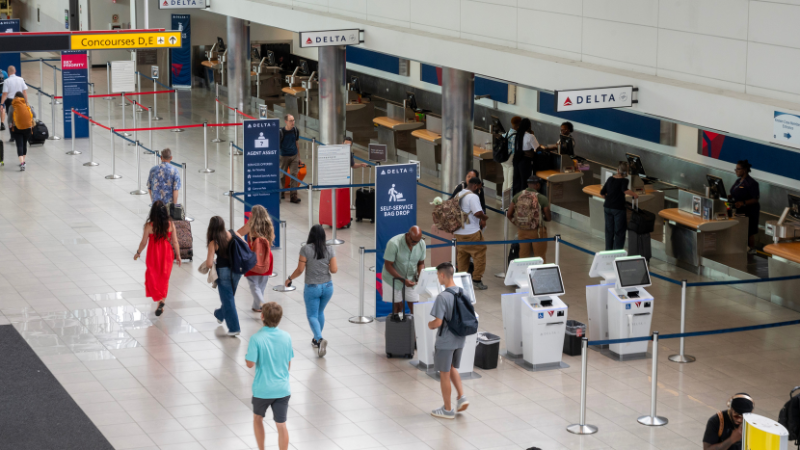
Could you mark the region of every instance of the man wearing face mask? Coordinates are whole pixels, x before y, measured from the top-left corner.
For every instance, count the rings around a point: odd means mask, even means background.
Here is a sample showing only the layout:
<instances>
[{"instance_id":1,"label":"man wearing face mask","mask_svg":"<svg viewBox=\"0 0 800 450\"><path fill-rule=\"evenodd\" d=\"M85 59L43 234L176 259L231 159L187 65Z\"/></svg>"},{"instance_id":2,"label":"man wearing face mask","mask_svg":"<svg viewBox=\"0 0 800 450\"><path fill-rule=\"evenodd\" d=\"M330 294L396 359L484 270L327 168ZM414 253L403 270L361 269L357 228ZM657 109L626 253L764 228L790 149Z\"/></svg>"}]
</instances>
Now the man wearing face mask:
<instances>
[{"instance_id":1,"label":"man wearing face mask","mask_svg":"<svg viewBox=\"0 0 800 450\"><path fill-rule=\"evenodd\" d=\"M754 401L747 393L736 393L728 402L726 411L719 411L708 420L703 439L703 450L741 450L743 418L743 414L752 412L754 408Z\"/></svg>"}]
</instances>

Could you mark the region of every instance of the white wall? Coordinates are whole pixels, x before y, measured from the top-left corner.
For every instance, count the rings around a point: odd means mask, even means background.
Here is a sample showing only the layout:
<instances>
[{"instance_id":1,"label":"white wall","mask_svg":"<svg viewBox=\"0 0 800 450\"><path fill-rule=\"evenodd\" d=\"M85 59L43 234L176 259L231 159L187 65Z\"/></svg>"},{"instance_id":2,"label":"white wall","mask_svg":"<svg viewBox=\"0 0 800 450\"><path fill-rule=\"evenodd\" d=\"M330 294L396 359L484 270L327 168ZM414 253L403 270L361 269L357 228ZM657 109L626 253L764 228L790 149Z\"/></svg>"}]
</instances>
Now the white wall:
<instances>
[{"instance_id":1,"label":"white wall","mask_svg":"<svg viewBox=\"0 0 800 450\"><path fill-rule=\"evenodd\" d=\"M40 32L65 31L64 10L69 8L68 0L13 0L14 18L19 18L21 27L29 32ZM39 21L37 21L37 7L40 8L40 12Z\"/></svg>"}]
</instances>

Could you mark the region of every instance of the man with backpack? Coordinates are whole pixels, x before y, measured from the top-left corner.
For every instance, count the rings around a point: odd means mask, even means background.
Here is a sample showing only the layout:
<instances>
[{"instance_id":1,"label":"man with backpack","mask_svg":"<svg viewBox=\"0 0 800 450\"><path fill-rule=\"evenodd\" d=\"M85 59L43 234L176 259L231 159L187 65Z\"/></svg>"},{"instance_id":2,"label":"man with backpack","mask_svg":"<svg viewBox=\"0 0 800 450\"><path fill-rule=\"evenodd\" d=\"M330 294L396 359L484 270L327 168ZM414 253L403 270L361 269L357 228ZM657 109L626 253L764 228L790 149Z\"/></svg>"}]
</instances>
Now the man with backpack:
<instances>
[{"instance_id":1,"label":"man with backpack","mask_svg":"<svg viewBox=\"0 0 800 450\"><path fill-rule=\"evenodd\" d=\"M434 358L434 367L440 374L440 385L444 403L442 407L432 411L431 416L448 419L454 419L457 412L463 412L468 408L469 402L464 393L461 379L458 371L466 337L477 332L478 322L472 305L461 288L457 286L454 280L454 266L447 261L437 266L437 272L438 282L445 287L445 291L441 293L436 297L431 313L434 319L428 323L429 330L438 330L435 343ZM452 407L451 396L452 391L451 382L458 392L455 408Z\"/></svg>"},{"instance_id":2,"label":"man with backpack","mask_svg":"<svg viewBox=\"0 0 800 450\"><path fill-rule=\"evenodd\" d=\"M754 408L754 401L747 393L737 393L728 402L726 411L719 411L710 418L707 423L703 438L703 450L741 450L742 446L742 436L743 414L752 412Z\"/></svg>"},{"instance_id":3,"label":"man with backpack","mask_svg":"<svg viewBox=\"0 0 800 450\"><path fill-rule=\"evenodd\" d=\"M294 116L290 114L286 114L284 118L285 125L280 130L280 169L288 173L293 177L297 178L299 171L299 151L297 143L300 136L299 130L295 126L295 120ZM300 203L300 199L296 190L290 192L290 203ZM299 187L299 183L291 178L290 185L291 188ZM280 186L285 186L285 176L280 176ZM280 199L285 198L283 191Z\"/></svg>"},{"instance_id":4,"label":"man with backpack","mask_svg":"<svg viewBox=\"0 0 800 450\"><path fill-rule=\"evenodd\" d=\"M466 217L461 227L455 230L453 234L459 243L457 247L457 266L460 271L467 271L471 257L474 265L474 270L472 274L474 288L478 290L486 290L487 286L481 282L486 266L486 255L487 249L486 245L462 245L461 242L470 242L483 241L482 229L485 228L488 216L483 212L477 192L482 186L481 179L474 177L468 181L467 189L460 192L457 196L461 211Z\"/></svg>"},{"instance_id":5,"label":"man with backpack","mask_svg":"<svg viewBox=\"0 0 800 450\"><path fill-rule=\"evenodd\" d=\"M538 239L547 237L547 230L543 222L551 221L550 201L546 197L538 192L543 181L534 174L527 180L528 188L516 194L513 198L510 206L507 211L507 217L518 229L518 235L517 239L522 240ZM520 243L519 258L538 256L546 261L547 242L539 242L535 243Z\"/></svg>"}]
</instances>

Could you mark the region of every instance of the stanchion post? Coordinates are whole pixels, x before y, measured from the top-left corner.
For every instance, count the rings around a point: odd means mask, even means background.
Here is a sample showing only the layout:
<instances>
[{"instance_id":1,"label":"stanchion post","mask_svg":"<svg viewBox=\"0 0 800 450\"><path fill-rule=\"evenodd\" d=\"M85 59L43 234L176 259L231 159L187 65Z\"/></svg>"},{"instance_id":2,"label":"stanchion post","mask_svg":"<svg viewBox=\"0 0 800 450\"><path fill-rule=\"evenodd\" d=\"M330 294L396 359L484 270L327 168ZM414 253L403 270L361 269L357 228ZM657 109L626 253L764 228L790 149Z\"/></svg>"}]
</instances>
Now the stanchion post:
<instances>
[{"instance_id":1,"label":"stanchion post","mask_svg":"<svg viewBox=\"0 0 800 450\"><path fill-rule=\"evenodd\" d=\"M153 133L152 126L153 114L153 110L148 110L148 128L150 128L149 132L148 130L149 136L148 141L148 145L152 150L153 144Z\"/></svg>"},{"instance_id":2,"label":"stanchion post","mask_svg":"<svg viewBox=\"0 0 800 450\"><path fill-rule=\"evenodd\" d=\"M581 385L580 400L580 418L579 423L570 425L566 429L571 433L581 435L588 435L597 433L598 429L597 426L586 424L586 399L587 383L588 361L588 338L584 336L581 341L582 353Z\"/></svg>"},{"instance_id":3,"label":"stanchion post","mask_svg":"<svg viewBox=\"0 0 800 450\"><path fill-rule=\"evenodd\" d=\"M116 160L115 151L115 139L114 135L115 133L113 127L111 127L110 130L111 152L112 154L112 174L106 176L105 179L118 179L123 177L120 175L116 174L116 168L115 164Z\"/></svg>"},{"instance_id":4,"label":"stanchion post","mask_svg":"<svg viewBox=\"0 0 800 450\"><path fill-rule=\"evenodd\" d=\"M75 131L75 111L73 107L70 112L71 124L71 151L65 153L68 155L78 155L82 152L75 150L75 138L76 140Z\"/></svg>"},{"instance_id":5,"label":"stanchion post","mask_svg":"<svg viewBox=\"0 0 800 450\"><path fill-rule=\"evenodd\" d=\"M503 271L494 275L498 278L505 278L507 270L508 258L508 250L507 245L505 242L503 245L503 259L504 257ZM504 241L508 241L508 224L509 220L505 215L508 209L507 208L503 211L504 213Z\"/></svg>"},{"instance_id":6,"label":"stanchion post","mask_svg":"<svg viewBox=\"0 0 800 450\"><path fill-rule=\"evenodd\" d=\"M204 160L205 168L200 170L199 169L199 173L212 173L216 172L208 167L208 151L207 126L208 126L207 122L203 122L203 132L204 154Z\"/></svg>"},{"instance_id":7,"label":"stanchion post","mask_svg":"<svg viewBox=\"0 0 800 450\"><path fill-rule=\"evenodd\" d=\"M331 193L332 219L332 238L326 241L326 245L340 245L344 243L344 241L337 238L337 192L336 188L329 189Z\"/></svg>"},{"instance_id":8,"label":"stanchion post","mask_svg":"<svg viewBox=\"0 0 800 450\"><path fill-rule=\"evenodd\" d=\"M312 172L311 176L312 184L318 184L317 177L317 170L316 163L317 165L316 156L316 138L312 138L311 157L311 168Z\"/></svg>"},{"instance_id":9,"label":"stanchion post","mask_svg":"<svg viewBox=\"0 0 800 450\"><path fill-rule=\"evenodd\" d=\"M183 186L183 190L182 199L184 212L185 216L185 220L188 222L192 222L195 220L188 215L188 202L187 197L188 185L187 181L188 181L187 175L188 177L187 165L186 163L182 163Z\"/></svg>"},{"instance_id":10,"label":"stanchion post","mask_svg":"<svg viewBox=\"0 0 800 450\"><path fill-rule=\"evenodd\" d=\"M179 111L178 94L178 90L173 88L174 93L175 109L175 128L170 131L175 132L183 132L184 130L179 128Z\"/></svg>"},{"instance_id":11,"label":"stanchion post","mask_svg":"<svg viewBox=\"0 0 800 450\"><path fill-rule=\"evenodd\" d=\"M122 111L122 128L126 130L126 123L125 106L124 102L126 97L125 98L126 93L122 92L120 98L121 98L123 103L122 106L123 106ZM126 132L122 132L121 135L127 137L131 136L131 134Z\"/></svg>"},{"instance_id":12,"label":"stanchion post","mask_svg":"<svg viewBox=\"0 0 800 450\"><path fill-rule=\"evenodd\" d=\"M55 94L51 99L51 106L52 128L52 135L47 140L61 140L61 138L57 136L57 131L56 126L57 124L56 111Z\"/></svg>"},{"instance_id":13,"label":"stanchion post","mask_svg":"<svg viewBox=\"0 0 800 450\"><path fill-rule=\"evenodd\" d=\"M310 182L308 185L308 229L310 230L313 226L313 186Z\"/></svg>"},{"instance_id":14,"label":"stanchion post","mask_svg":"<svg viewBox=\"0 0 800 450\"><path fill-rule=\"evenodd\" d=\"M111 95L111 89L110 68L110 62L111 61L107 62L107 97L104 97L105 100L110 101L114 99Z\"/></svg>"},{"instance_id":15,"label":"stanchion post","mask_svg":"<svg viewBox=\"0 0 800 450\"><path fill-rule=\"evenodd\" d=\"M155 93L157 90L156 82L154 79L153 87L154 91L153 98L153 105L152 112L153 116L152 120L155 121L159 121L163 119L157 115L157 94Z\"/></svg>"},{"instance_id":16,"label":"stanchion post","mask_svg":"<svg viewBox=\"0 0 800 450\"><path fill-rule=\"evenodd\" d=\"M220 143L225 141L220 139L219 132L220 134L220 130L219 123L220 125L219 108L219 84L215 82L215 87L216 91L215 96L215 117L217 126L216 129L216 138L210 142L215 143Z\"/></svg>"},{"instance_id":17,"label":"stanchion post","mask_svg":"<svg viewBox=\"0 0 800 450\"><path fill-rule=\"evenodd\" d=\"M94 94L94 83L88 83L89 89L90 107L89 114L87 115L92 116L94 113L95 108L94 99L95 101Z\"/></svg>"},{"instance_id":18,"label":"stanchion post","mask_svg":"<svg viewBox=\"0 0 800 450\"><path fill-rule=\"evenodd\" d=\"M232 141L229 145L229 164L230 168L229 173L229 192L234 192L234 149ZM227 193L223 195L228 195Z\"/></svg>"},{"instance_id":19,"label":"stanchion post","mask_svg":"<svg viewBox=\"0 0 800 450\"><path fill-rule=\"evenodd\" d=\"M42 114L43 113L42 104L42 98L43 96L40 90L37 90L38 106L38 110L39 114Z\"/></svg>"},{"instance_id":20,"label":"stanchion post","mask_svg":"<svg viewBox=\"0 0 800 450\"><path fill-rule=\"evenodd\" d=\"M555 243L555 264L558 265L560 264L560 235L555 235L554 239Z\"/></svg>"},{"instance_id":21,"label":"stanchion post","mask_svg":"<svg viewBox=\"0 0 800 450\"><path fill-rule=\"evenodd\" d=\"M93 129L94 125L91 120L93 119L90 115L89 118L89 162L82 164L85 166L91 167L100 165L98 163L93 161Z\"/></svg>"},{"instance_id":22,"label":"stanchion post","mask_svg":"<svg viewBox=\"0 0 800 450\"><path fill-rule=\"evenodd\" d=\"M141 164L140 160L141 156L141 152L139 148L140 144L138 140L134 142L135 148L136 157L137 173L137 178L138 188L135 190L130 192L131 195L145 195L149 193L143 190L142 187Z\"/></svg>"},{"instance_id":23,"label":"stanchion post","mask_svg":"<svg viewBox=\"0 0 800 450\"><path fill-rule=\"evenodd\" d=\"M57 70L56 66L51 66L53 67L54 85L54 92L53 97L56 104L62 104L62 102L57 99L57 89L58 85L57 78Z\"/></svg>"},{"instance_id":24,"label":"stanchion post","mask_svg":"<svg viewBox=\"0 0 800 450\"><path fill-rule=\"evenodd\" d=\"M234 125L234 145L239 148L239 142L238 135L239 137L238 129L238 125ZM234 124L238 123L238 110L234 108Z\"/></svg>"},{"instance_id":25,"label":"stanchion post","mask_svg":"<svg viewBox=\"0 0 800 450\"><path fill-rule=\"evenodd\" d=\"M235 229L234 226L234 203L235 199L233 193L234 195L234 191L232 189L228 192L229 200L229 224L231 228L231 229Z\"/></svg>"},{"instance_id":26,"label":"stanchion post","mask_svg":"<svg viewBox=\"0 0 800 450\"><path fill-rule=\"evenodd\" d=\"M454 238L452 241L451 255L452 263L454 267L457 267L457 240Z\"/></svg>"},{"instance_id":27,"label":"stanchion post","mask_svg":"<svg viewBox=\"0 0 800 450\"><path fill-rule=\"evenodd\" d=\"M38 85L43 89L44 88L43 71L43 67L44 61L43 63L43 58L40 58L39 63L39 69L40 67L39 74L40 76ZM41 111L41 104L39 110Z\"/></svg>"},{"instance_id":28,"label":"stanchion post","mask_svg":"<svg viewBox=\"0 0 800 450\"><path fill-rule=\"evenodd\" d=\"M349 323L362 324L371 323L373 320L373 316L364 316L364 304L365 300L364 298L365 294L364 290L365 268L365 247L359 247L359 315L349 318Z\"/></svg>"},{"instance_id":29,"label":"stanchion post","mask_svg":"<svg viewBox=\"0 0 800 450\"><path fill-rule=\"evenodd\" d=\"M659 332L655 330L652 335L652 350L651 399L650 415L640 416L637 420L640 424L648 426L662 426L668 424L668 419L657 415L657 405L658 353L658 340Z\"/></svg>"},{"instance_id":30,"label":"stanchion post","mask_svg":"<svg viewBox=\"0 0 800 450\"><path fill-rule=\"evenodd\" d=\"M287 226L287 221L280 221L280 233L283 239L283 245L281 249L282 253L283 265L283 274L285 274L286 279L288 279L287 264L288 245ZM285 283L281 283L273 287L273 290L279 292L287 292L296 290L296 286L285 286Z\"/></svg>"},{"instance_id":31,"label":"stanchion post","mask_svg":"<svg viewBox=\"0 0 800 450\"><path fill-rule=\"evenodd\" d=\"M673 362L682 363L690 363L696 361L695 356L685 355L685 339L682 335L679 342L679 354L669 356L668 359ZM681 312L680 333L685 334L686 306L686 297L687 281L683 280L681 284Z\"/></svg>"},{"instance_id":32,"label":"stanchion post","mask_svg":"<svg viewBox=\"0 0 800 450\"><path fill-rule=\"evenodd\" d=\"M136 108L138 104L137 100L132 100L131 109L132 107L133 126L134 130L136 130L137 126L137 119ZM137 146L138 144L138 131L133 131L133 137L134 143L129 143L126 145L131 146Z\"/></svg>"}]
</instances>

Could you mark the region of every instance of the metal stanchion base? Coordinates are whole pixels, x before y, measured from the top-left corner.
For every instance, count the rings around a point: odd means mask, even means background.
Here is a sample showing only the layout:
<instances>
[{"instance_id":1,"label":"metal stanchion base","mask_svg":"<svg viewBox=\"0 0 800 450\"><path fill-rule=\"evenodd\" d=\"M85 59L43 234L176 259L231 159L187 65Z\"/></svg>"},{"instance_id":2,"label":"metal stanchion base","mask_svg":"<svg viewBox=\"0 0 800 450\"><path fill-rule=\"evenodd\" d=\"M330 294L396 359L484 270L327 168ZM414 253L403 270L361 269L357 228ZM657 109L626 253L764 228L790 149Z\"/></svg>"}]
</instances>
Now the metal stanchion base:
<instances>
[{"instance_id":1,"label":"metal stanchion base","mask_svg":"<svg viewBox=\"0 0 800 450\"><path fill-rule=\"evenodd\" d=\"M227 191L222 194L225 196L230 196L230 195L229 191Z\"/></svg>"},{"instance_id":2,"label":"metal stanchion base","mask_svg":"<svg viewBox=\"0 0 800 450\"><path fill-rule=\"evenodd\" d=\"M376 271L376 266L370 266L368 269L369 271L374 272Z\"/></svg>"},{"instance_id":3,"label":"metal stanchion base","mask_svg":"<svg viewBox=\"0 0 800 450\"><path fill-rule=\"evenodd\" d=\"M65 154L70 155L78 155L82 153L82 152L76 150L74 151L70 151L65 153Z\"/></svg>"},{"instance_id":4,"label":"metal stanchion base","mask_svg":"<svg viewBox=\"0 0 800 450\"><path fill-rule=\"evenodd\" d=\"M58 135L52 135L54 136L50 136L47 140L61 140L61 137L56 136Z\"/></svg>"},{"instance_id":5,"label":"metal stanchion base","mask_svg":"<svg viewBox=\"0 0 800 450\"><path fill-rule=\"evenodd\" d=\"M506 276L506 274L505 272L501 272L494 275L496 276L494 277L499 278L503 278L503 280Z\"/></svg>"},{"instance_id":6,"label":"metal stanchion base","mask_svg":"<svg viewBox=\"0 0 800 450\"><path fill-rule=\"evenodd\" d=\"M353 211L357 210L355 209L357 208L353 205L352 204L350 210Z\"/></svg>"},{"instance_id":7,"label":"metal stanchion base","mask_svg":"<svg viewBox=\"0 0 800 450\"><path fill-rule=\"evenodd\" d=\"M567 431L573 434L582 435L589 435L597 433L598 429L596 426L586 424L584 425L577 424L573 424L566 427Z\"/></svg>"},{"instance_id":8,"label":"metal stanchion base","mask_svg":"<svg viewBox=\"0 0 800 450\"><path fill-rule=\"evenodd\" d=\"M209 142L214 143L220 143L227 142L227 141L220 139L216 139L216 138L212 140Z\"/></svg>"},{"instance_id":9,"label":"metal stanchion base","mask_svg":"<svg viewBox=\"0 0 800 450\"><path fill-rule=\"evenodd\" d=\"M177 128L175 129L169 130L172 132L184 132L184 130L182 129Z\"/></svg>"},{"instance_id":10,"label":"metal stanchion base","mask_svg":"<svg viewBox=\"0 0 800 450\"><path fill-rule=\"evenodd\" d=\"M55 102L56 105L62 104L62 102L60 100L56 99Z\"/></svg>"},{"instance_id":11,"label":"metal stanchion base","mask_svg":"<svg viewBox=\"0 0 800 450\"><path fill-rule=\"evenodd\" d=\"M114 174L104 177L107 179L119 179L123 177L120 175Z\"/></svg>"},{"instance_id":12,"label":"metal stanchion base","mask_svg":"<svg viewBox=\"0 0 800 450\"><path fill-rule=\"evenodd\" d=\"M330 239L326 241L326 245L339 245L344 244L345 241L344 241L340 239Z\"/></svg>"},{"instance_id":13,"label":"metal stanchion base","mask_svg":"<svg viewBox=\"0 0 800 450\"><path fill-rule=\"evenodd\" d=\"M281 285L273 287L273 291L280 292L288 292L296 290L295 286L286 287L285 285L281 284Z\"/></svg>"},{"instance_id":14,"label":"metal stanchion base","mask_svg":"<svg viewBox=\"0 0 800 450\"><path fill-rule=\"evenodd\" d=\"M128 137L132 136L132 134L125 132L121 132L123 133L118 133L123 136ZM127 144L130 145L134 145L132 144Z\"/></svg>"},{"instance_id":15,"label":"metal stanchion base","mask_svg":"<svg viewBox=\"0 0 800 450\"><path fill-rule=\"evenodd\" d=\"M243 153L241 151L237 150L235 150L233 154L235 155L233 156L241 156Z\"/></svg>"},{"instance_id":16,"label":"metal stanchion base","mask_svg":"<svg viewBox=\"0 0 800 450\"><path fill-rule=\"evenodd\" d=\"M646 415L648 416L640 416L637 420L640 424L648 426L663 426L668 423L668 419L664 417L658 416L652 416Z\"/></svg>"},{"instance_id":17,"label":"metal stanchion base","mask_svg":"<svg viewBox=\"0 0 800 450\"><path fill-rule=\"evenodd\" d=\"M207 169L202 169L197 172L201 173L214 173L215 171L214 169L206 168Z\"/></svg>"},{"instance_id":18,"label":"metal stanchion base","mask_svg":"<svg viewBox=\"0 0 800 450\"><path fill-rule=\"evenodd\" d=\"M349 319L350 324L351 323L358 324L365 324L373 322L373 317L369 316L354 316Z\"/></svg>"},{"instance_id":19,"label":"metal stanchion base","mask_svg":"<svg viewBox=\"0 0 800 450\"><path fill-rule=\"evenodd\" d=\"M152 120L155 121L160 121L164 119L160 117L155 116L157 117L153 117Z\"/></svg>"},{"instance_id":20,"label":"metal stanchion base","mask_svg":"<svg viewBox=\"0 0 800 450\"><path fill-rule=\"evenodd\" d=\"M128 143L127 146L135 146L135 144L133 143Z\"/></svg>"},{"instance_id":21,"label":"metal stanchion base","mask_svg":"<svg viewBox=\"0 0 800 450\"><path fill-rule=\"evenodd\" d=\"M684 355L676 354L677 355L672 355L668 357L669 360L673 362L680 363L688 363L695 362L696 358L692 356L688 355Z\"/></svg>"},{"instance_id":22,"label":"metal stanchion base","mask_svg":"<svg viewBox=\"0 0 800 450\"><path fill-rule=\"evenodd\" d=\"M188 216L185 216L184 220L188 222L193 222L195 219Z\"/></svg>"},{"instance_id":23,"label":"metal stanchion base","mask_svg":"<svg viewBox=\"0 0 800 450\"><path fill-rule=\"evenodd\" d=\"M144 195L148 194L148 192L143 190L137 190L129 192L131 193L129 194L133 195Z\"/></svg>"},{"instance_id":24,"label":"metal stanchion base","mask_svg":"<svg viewBox=\"0 0 800 450\"><path fill-rule=\"evenodd\" d=\"M96 162L90 161L91 162L84 163L83 166L87 166L91 167L95 166L99 166L100 164Z\"/></svg>"},{"instance_id":25,"label":"metal stanchion base","mask_svg":"<svg viewBox=\"0 0 800 450\"><path fill-rule=\"evenodd\" d=\"M278 273L274 272L270 275L269 274L269 278L274 278L278 276Z\"/></svg>"}]
</instances>

